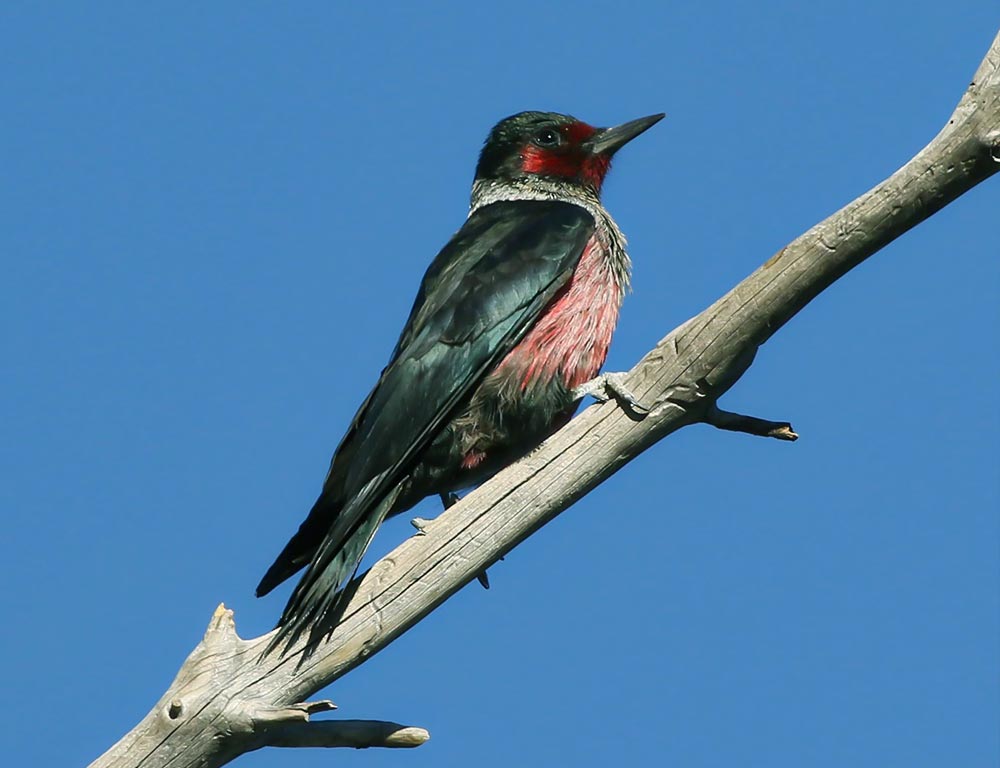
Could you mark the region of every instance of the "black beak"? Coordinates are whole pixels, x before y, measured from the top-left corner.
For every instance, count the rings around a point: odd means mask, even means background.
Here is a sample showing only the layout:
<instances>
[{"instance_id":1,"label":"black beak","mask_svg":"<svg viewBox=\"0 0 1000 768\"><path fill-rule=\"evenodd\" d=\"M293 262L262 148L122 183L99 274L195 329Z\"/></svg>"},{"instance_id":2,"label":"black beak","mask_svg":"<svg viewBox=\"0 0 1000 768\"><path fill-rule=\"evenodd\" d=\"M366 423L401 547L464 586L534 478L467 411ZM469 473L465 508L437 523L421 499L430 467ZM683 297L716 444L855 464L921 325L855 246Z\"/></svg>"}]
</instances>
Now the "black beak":
<instances>
[{"instance_id":1,"label":"black beak","mask_svg":"<svg viewBox=\"0 0 1000 768\"><path fill-rule=\"evenodd\" d=\"M627 122L615 127L600 129L585 143L591 154L613 154L624 145L644 132L664 118L666 114L660 113Z\"/></svg>"}]
</instances>

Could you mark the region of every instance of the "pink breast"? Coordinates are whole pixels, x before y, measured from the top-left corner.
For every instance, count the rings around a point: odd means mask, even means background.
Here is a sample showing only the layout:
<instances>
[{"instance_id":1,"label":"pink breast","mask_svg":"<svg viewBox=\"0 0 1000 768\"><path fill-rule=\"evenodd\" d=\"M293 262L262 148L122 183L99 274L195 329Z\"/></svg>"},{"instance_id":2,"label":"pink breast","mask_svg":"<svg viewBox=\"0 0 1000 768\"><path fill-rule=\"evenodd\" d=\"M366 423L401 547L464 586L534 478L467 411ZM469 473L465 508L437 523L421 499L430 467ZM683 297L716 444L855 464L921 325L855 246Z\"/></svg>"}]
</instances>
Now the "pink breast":
<instances>
[{"instance_id":1,"label":"pink breast","mask_svg":"<svg viewBox=\"0 0 1000 768\"><path fill-rule=\"evenodd\" d=\"M596 376L605 360L617 320L622 296L622 291L607 264L602 247L593 238L588 244L569 283L559 292L530 331L500 364L498 372L508 374L516 370L520 375L522 391L532 383L548 383L557 377L569 388L574 388Z\"/></svg>"}]
</instances>

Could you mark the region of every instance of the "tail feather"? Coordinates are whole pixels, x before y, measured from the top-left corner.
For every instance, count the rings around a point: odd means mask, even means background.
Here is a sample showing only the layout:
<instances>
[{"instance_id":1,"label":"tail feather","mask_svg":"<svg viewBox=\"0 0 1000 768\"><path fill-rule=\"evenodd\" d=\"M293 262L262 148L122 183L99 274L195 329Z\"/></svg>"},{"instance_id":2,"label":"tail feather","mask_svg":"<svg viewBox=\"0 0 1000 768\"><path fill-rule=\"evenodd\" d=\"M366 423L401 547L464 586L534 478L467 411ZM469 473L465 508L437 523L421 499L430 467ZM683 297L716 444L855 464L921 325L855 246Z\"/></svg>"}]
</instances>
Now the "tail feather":
<instances>
[{"instance_id":1,"label":"tail feather","mask_svg":"<svg viewBox=\"0 0 1000 768\"><path fill-rule=\"evenodd\" d=\"M262 597L310 563L314 558L337 517L342 505L327 494L321 494L314 504L309 514L267 571L256 588L256 597Z\"/></svg>"},{"instance_id":2,"label":"tail feather","mask_svg":"<svg viewBox=\"0 0 1000 768\"><path fill-rule=\"evenodd\" d=\"M346 585L356 572L362 558L377 530L395 501L399 490L389 493L375 508L370 510L344 540L337 542L327 538L316 550L307 570L295 588L284 610L278 625L278 630L268 647L268 652L279 645L291 646L300 637L308 632L309 646L313 646L333 629L339 618L339 611L343 607ZM265 587L269 584L270 569L260 584Z\"/></svg>"}]
</instances>

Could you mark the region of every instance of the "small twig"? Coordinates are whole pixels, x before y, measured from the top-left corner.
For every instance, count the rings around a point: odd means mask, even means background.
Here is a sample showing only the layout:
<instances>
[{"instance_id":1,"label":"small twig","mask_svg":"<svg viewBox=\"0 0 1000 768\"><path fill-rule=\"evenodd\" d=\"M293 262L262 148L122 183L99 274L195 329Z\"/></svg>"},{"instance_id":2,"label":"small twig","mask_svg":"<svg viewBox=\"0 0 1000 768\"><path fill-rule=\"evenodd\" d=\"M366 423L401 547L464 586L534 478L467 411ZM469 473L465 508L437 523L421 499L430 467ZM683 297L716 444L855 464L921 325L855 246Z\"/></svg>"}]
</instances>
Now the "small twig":
<instances>
[{"instance_id":1,"label":"small twig","mask_svg":"<svg viewBox=\"0 0 1000 768\"><path fill-rule=\"evenodd\" d=\"M797 440L800 435L793 431L790 422L775 422L722 410L713 404L706 410L704 422L720 429L741 432L758 436L775 438L780 440L793 441Z\"/></svg>"},{"instance_id":2,"label":"small twig","mask_svg":"<svg viewBox=\"0 0 1000 768\"><path fill-rule=\"evenodd\" d=\"M282 723L268 730L263 746L284 747L347 747L360 749L373 747L394 748L411 748L420 746L430 739L427 729L384 721L354 720L324 720L311 722L295 721Z\"/></svg>"}]
</instances>

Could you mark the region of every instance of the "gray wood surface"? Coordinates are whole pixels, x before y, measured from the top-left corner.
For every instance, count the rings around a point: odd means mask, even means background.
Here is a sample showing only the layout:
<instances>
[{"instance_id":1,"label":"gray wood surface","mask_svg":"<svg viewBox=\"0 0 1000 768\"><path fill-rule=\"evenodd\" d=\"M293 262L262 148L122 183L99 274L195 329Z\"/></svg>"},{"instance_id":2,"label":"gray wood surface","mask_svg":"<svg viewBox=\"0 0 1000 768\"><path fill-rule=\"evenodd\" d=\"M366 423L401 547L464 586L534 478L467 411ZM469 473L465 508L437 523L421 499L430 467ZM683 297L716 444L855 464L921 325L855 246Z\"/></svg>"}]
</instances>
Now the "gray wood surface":
<instances>
[{"instance_id":1,"label":"gray wood surface","mask_svg":"<svg viewBox=\"0 0 1000 768\"><path fill-rule=\"evenodd\" d=\"M588 408L538 450L492 479L399 546L359 579L343 619L331 637L306 659L298 646L286 654L261 657L269 636L244 641L237 636L231 612L219 606L203 639L183 665L175 681L142 722L91 765L97 768L221 766L243 753L266 746L418 746L430 736L422 729L381 722L310 720L310 714L332 708L330 702L301 703L394 640L496 560L651 445L685 425L703 421L721 428L787 439L796 437L788 424L719 411L716 402L750 366L759 347L820 292L852 268L1000 169L1000 38L998 34L951 119L931 143L896 173L780 250L716 303L669 334L626 375L624 384L650 411L645 416L611 401Z\"/></svg>"}]
</instances>

